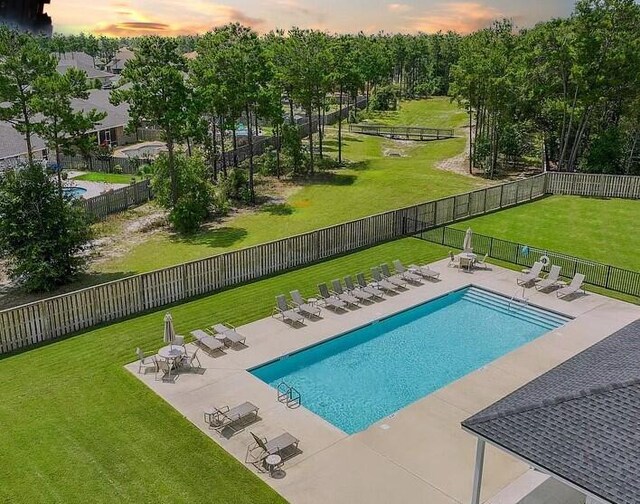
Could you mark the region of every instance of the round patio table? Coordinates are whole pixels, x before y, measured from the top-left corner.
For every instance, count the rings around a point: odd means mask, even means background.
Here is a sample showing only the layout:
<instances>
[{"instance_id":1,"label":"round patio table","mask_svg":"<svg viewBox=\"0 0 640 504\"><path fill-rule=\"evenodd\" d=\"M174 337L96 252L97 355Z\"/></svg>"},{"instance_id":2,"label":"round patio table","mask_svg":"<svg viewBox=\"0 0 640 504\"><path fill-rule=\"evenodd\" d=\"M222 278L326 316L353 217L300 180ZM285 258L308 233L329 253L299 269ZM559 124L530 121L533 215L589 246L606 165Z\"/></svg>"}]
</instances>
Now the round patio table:
<instances>
[{"instance_id":1,"label":"round patio table","mask_svg":"<svg viewBox=\"0 0 640 504\"><path fill-rule=\"evenodd\" d=\"M185 350L182 346L176 345L168 345L163 347L158 351L158 355L162 358L169 360L175 360L180 358L185 355Z\"/></svg>"}]
</instances>

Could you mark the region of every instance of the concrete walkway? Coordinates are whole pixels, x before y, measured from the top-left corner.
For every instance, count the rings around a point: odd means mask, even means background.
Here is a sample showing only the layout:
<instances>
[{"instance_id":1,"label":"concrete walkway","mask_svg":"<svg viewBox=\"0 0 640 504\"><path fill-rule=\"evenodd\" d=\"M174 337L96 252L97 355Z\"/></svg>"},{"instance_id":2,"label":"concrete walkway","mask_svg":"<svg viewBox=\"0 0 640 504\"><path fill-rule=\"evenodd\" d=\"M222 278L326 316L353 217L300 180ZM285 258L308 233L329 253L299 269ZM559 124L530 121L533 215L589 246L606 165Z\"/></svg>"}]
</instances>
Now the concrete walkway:
<instances>
[{"instance_id":1,"label":"concrete walkway","mask_svg":"<svg viewBox=\"0 0 640 504\"><path fill-rule=\"evenodd\" d=\"M555 294L542 294L533 289L526 290L530 303L575 317L571 322L498 359L374 424L362 432L349 436L303 407L292 410L277 401L275 390L245 370L342 333L470 284L512 296L516 290L516 273L496 266L470 273L459 272L442 261L432 266L442 273L440 282L426 282L399 295L342 315L323 310L322 319L297 330L270 317L238 328L247 338L247 349L231 350L217 357L202 355L203 373L181 373L174 383L155 381L153 373L137 376L194 424L236 458L244 462L247 447L251 440L249 431L270 439L286 431L299 438L301 453L285 462L286 477L279 479L259 475L291 503L413 503L448 504L469 502L476 440L460 429L461 421L577 353L640 317L640 307L591 293L569 301L559 300ZM235 405L249 400L260 408L260 420L231 438L221 437L203 422L203 410L213 405ZM528 472L525 465L488 446L486 456L482 500L494 497ZM137 373L137 362L126 366L133 373Z\"/></svg>"}]
</instances>

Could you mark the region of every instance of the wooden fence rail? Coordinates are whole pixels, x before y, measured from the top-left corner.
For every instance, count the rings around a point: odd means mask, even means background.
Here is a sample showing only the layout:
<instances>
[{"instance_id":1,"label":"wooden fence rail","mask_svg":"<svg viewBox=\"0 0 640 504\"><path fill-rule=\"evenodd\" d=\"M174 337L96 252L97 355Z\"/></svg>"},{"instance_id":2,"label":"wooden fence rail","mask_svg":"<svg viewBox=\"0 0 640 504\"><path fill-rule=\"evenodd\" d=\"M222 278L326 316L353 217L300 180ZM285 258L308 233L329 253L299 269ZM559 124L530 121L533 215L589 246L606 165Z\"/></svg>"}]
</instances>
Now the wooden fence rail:
<instances>
[{"instance_id":1,"label":"wooden fence rail","mask_svg":"<svg viewBox=\"0 0 640 504\"><path fill-rule=\"evenodd\" d=\"M546 192L550 194L558 194L613 198L617 198L640 199L640 176L632 176L601 174L567 173L561 172L547 172Z\"/></svg>"},{"instance_id":2,"label":"wooden fence rail","mask_svg":"<svg viewBox=\"0 0 640 504\"><path fill-rule=\"evenodd\" d=\"M349 126L349 131L353 133L387 137L395 139L399 139L423 141L436 140L453 138L456 135L454 129L431 128L425 127L397 126L392 126L373 124L353 124Z\"/></svg>"},{"instance_id":3,"label":"wooden fence rail","mask_svg":"<svg viewBox=\"0 0 640 504\"><path fill-rule=\"evenodd\" d=\"M82 201L85 206L86 210L94 219L99 220L106 218L110 214L121 212L147 202L152 198L151 185L149 180L146 179L122 188L111 191L105 193Z\"/></svg>"},{"instance_id":4,"label":"wooden fence rail","mask_svg":"<svg viewBox=\"0 0 640 504\"><path fill-rule=\"evenodd\" d=\"M28 304L0 312L0 353L9 352L41 342L61 337L102 323L109 322L244 282L253 280L398 238L415 232L408 223L412 221L427 222L437 227L544 196L545 175L534 177L395 210L263 244L218 255L212 257L126 278Z\"/></svg>"}]
</instances>

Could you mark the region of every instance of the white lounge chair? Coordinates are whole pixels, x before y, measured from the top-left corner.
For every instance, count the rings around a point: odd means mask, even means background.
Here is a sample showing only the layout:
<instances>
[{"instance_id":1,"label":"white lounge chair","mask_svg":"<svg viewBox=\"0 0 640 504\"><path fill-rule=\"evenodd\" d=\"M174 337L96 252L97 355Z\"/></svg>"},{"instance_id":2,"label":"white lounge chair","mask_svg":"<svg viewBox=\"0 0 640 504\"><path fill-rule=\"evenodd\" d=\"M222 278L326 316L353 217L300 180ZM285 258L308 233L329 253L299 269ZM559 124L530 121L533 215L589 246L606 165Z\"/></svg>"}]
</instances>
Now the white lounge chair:
<instances>
[{"instance_id":1,"label":"white lounge chair","mask_svg":"<svg viewBox=\"0 0 640 504\"><path fill-rule=\"evenodd\" d=\"M289 321L293 323L305 324L305 317L303 316L297 311L293 309L287 304L286 299L284 295L279 295L275 297L276 301L276 305L273 311L273 316L275 317L279 315L282 318L283 322Z\"/></svg>"},{"instance_id":2,"label":"white lounge chair","mask_svg":"<svg viewBox=\"0 0 640 504\"><path fill-rule=\"evenodd\" d=\"M250 402L246 402L230 409L227 405L221 408L213 407L208 410L205 410L204 415L205 421L215 430L220 433L226 429L230 429L234 434L242 430L249 423L251 423L258 419L258 414L259 408ZM237 427L239 423L241 427Z\"/></svg>"},{"instance_id":3,"label":"white lounge chair","mask_svg":"<svg viewBox=\"0 0 640 504\"><path fill-rule=\"evenodd\" d=\"M423 266L412 264L407 267L409 271L419 275L426 279L433 280L439 279L440 273L436 271L431 269L428 265L421 265Z\"/></svg>"},{"instance_id":4,"label":"white lounge chair","mask_svg":"<svg viewBox=\"0 0 640 504\"><path fill-rule=\"evenodd\" d=\"M343 301L349 305L356 306L359 304L360 300L355 296L344 291L341 282L337 279L332 280L332 285L333 289L332 294L336 296Z\"/></svg>"},{"instance_id":5,"label":"white lounge chair","mask_svg":"<svg viewBox=\"0 0 640 504\"><path fill-rule=\"evenodd\" d=\"M356 276L357 281L360 288L372 294L376 297L380 299L384 299L384 292L373 285L367 283L365 278L364 273L360 272Z\"/></svg>"},{"instance_id":6,"label":"white lounge chair","mask_svg":"<svg viewBox=\"0 0 640 504\"><path fill-rule=\"evenodd\" d=\"M404 267L400 260L394 260L393 264L396 271L402 278L410 282L415 283L421 283L423 277L416 272L411 271Z\"/></svg>"},{"instance_id":7,"label":"white lounge chair","mask_svg":"<svg viewBox=\"0 0 640 504\"><path fill-rule=\"evenodd\" d=\"M221 351L225 346L223 342L217 339L210 334L202 330L195 330L190 333L194 338L196 343L204 350L208 353L219 350Z\"/></svg>"},{"instance_id":8,"label":"white lounge chair","mask_svg":"<svg viewBox=\"0 0 640 504\"><path fill-rule=\"evenodd\" d=\"M322 283L318 285L318 289L320 298L323 302L326 307L331 308L335 310L345 310L347 305L347 304L336 296L331 294L326 284Z\"/></svg>"},{"instance_id":9,"label":"white lounge chair","mask_svg":"<svg viewBox=\"0 0 640 504\"><path fill-rule=\"evenodd\" d=\"M386 292L391 293L397 293L396 288L397 290L397 285L393 284L383 277L380 271L377 267L372 267L371 270L372 277L375 283L375 286L378 287Z\"/></svg>"},{"instance_id":10,"label":"white lounge chair","mask_svg":"<svg viewBox=\"0 0 640 504\"><path fill-rule=\"evenodd\" d=\"M449 251L449 261L447 266L450 267L459 267L459 260L457 256L455 255L453 251Z\"/></svg>"},{"instance_id":11,"label":"white lounge chair","mask_svg":"<svg viewBox=\"0 0 640 504\"><path fill-rule=\"evenodd\" d=\"M561 271L561 267L557 265L552 265L549 274L538 283L536 285L536 289L541 291L558 285L560 273Z\"/></svg>"},{"instance_id":12,"label":"white lounge chair","mask_svg":"<svg viewBox=\"0 0 640 504\"><path fill-rule=\"evenodd\" d=\"M245 345L246 337L238 333L235 328L229 324L220 324L222 323L212 326L212 330L218 335L224 337L223 342L227 343L228 342L230 346L237 345Z\"/></svg>"},{"instance_id":13,"label":"white lounge chair","mask_svg":"<svg viewBox=\"0 0 640 504\"><path fill-rule=\"evenodd\" d=\"M388 265L388 264L384 263L380 265L380 270L384 278L388 281L396 286L401 288L405 288L407 283L407 279L406 279L400 274L392 274Z\"/></svg>"},{"instance_id":14,"label":"white lounge chair","mask_svg":"<svg viewBox=\"0 0 640 504\"><path fill-rule=\"evenodd\" d=\"M359 299L363 301L371 301L376 295L361 288L356 287L351 276L345 276L344 281L346 288L349 292L351 294Z\"/></svg>"},{"instance_id":15,"label":"white lounge chair","mask_svg":"<svg viewBox=\"0 0 640 504\"><path fill-rule=\"evenodd\" d=\"M482 259L476 259L474 262L474 267L478 268L481 267L484 269L488 269L488 265L487 260L489 255L487 252Z\"/></svg>"},{"instance_id":16,"label":"white lounge chair","mask_svg":"<svg viewBox=\"0 0 640 504\"><path fill-rule=\"evenodd\" d=\"M138 374L140 374L144 368L145 375L147 369L152 369L157 373L157 361L154 355L145 355L143 351L139 348L136 348L136 355L139 360L139 365Z\"/></svg>"},{"instance_id":17,"label":"white lounge chair","mask_svg":"<svg viewBox=\"0 0 640 504\"><path fill-rule=\"evenodd\" d=\"M309 303L303 298L298 290L295 290L290 292L292 303L296 309L302 313L306 313L309 317L320 317L321 309L317 306Z\"/></svg>"},{"instance_id":18,"label":"white lounge chair","mask_svg":"<svg viewBox=\"0 0 640 504\"><path fill-rule=\"evenodd\" d=\"M577 273L573 278L571 282L568 286L562 288L556 291L559 298L563 298L573 294L581 290L584 293L586 293L585 289L582 286L582 284L585 279L585 274Z\"/></svg>"},{"instance_id":19,"label":"white lounge chair","mask_svg":"<svg viewBox=\"0 0 640 504\"><path fill-rule=\"evenodd\" d=\"M543 265L540 261L536 261L529 272L521 274L517 279L517 284L522 286L536 281L540 279L540 275L543 269Z\"/></svg>"}]
</instances>

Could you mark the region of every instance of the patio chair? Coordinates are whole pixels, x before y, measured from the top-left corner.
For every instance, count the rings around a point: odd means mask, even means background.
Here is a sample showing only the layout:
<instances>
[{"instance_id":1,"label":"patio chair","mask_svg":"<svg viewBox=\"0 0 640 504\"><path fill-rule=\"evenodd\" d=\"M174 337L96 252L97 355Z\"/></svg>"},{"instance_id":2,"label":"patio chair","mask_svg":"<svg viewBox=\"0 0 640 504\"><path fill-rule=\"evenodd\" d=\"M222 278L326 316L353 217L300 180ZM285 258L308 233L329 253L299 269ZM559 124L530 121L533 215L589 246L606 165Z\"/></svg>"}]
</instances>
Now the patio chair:
<instances>
[{"instance_id":1,"label":"patio chair","mask_svg":"<svg viewBox=\"0 0 640 504\"><path fill-rule=\"evenodd\" d=\"M447 266L450 267L459 267L459 260L457 256L455 255L453 251L449 251L449 262Z\"/></svg>"},{"instance_id":2,"label":"patio chair","mask_svg":"<svg viewBox=\"0 0 640 504\"><path fill-rule=\"evenodd\" d=\"M398 287L402 288L406 288L407 281L402 275L398 274L392 274L389 267L386 263L380 264L380 270L384 278L391 283Z\"/></svg>"},{"instance_id":3,"label":"patio chair","mask_svg":"<svg viewBox=\"0 0 640 504\"><path fill-rule=\"evenodd\" d=\"M203 330L195 330L190 333L195 339L196 344L198 344L202 349L208 353L219 350L221 351L224 347L224 343Z\"/></svg>"},{"instance_id":4,"label":"patio chair","mask_svg":"<svg viewBox=\"0 0 640 504\"><path fill-rule=\"evenodd\" d=\"M228 324L224 324L220 323L212 326L212 329L216 334L224 337L223 341L224 343L228 342L232 346L241 344L244 345L247 338L237 332L235 327Z\"/></svg>"},{"instance_id":5,"label":"patio chair","mask_svg":"<svg viewBox=\"0 0 640 504\"><path fill-rule=\"evenodd\" d=\"M347 289L352 295L363 301L371 301L376 295L361 288L355 285L351 276L344 276L344 282Z\"/></svg>"},{"instance_id":6,"label":"patio chair","mask_svg":"<svg viewBox=\"0 0 640 504\"><path fill-rule=\"evenodd\" d=\"M275 454L279 455L282 460L289 458L298 452L299 440L292 435L286 432L277 437L270 440L259 437L252 432L250 433L254 441L248 446L246 455L245 462L253 465L261 472L265 471L264 462L267 456Z\"/></svg>"},{"instance_id":7,"label":"patio chair","mask_svg":"<svg viewBox=\"0 0 640 504\"><path fill-rule=\"evenodd\" d=\"M423 278L431 280L435 280L439 278L440 273L436 271L431 269L428 265L419 265L411 264L408 266L408 270L423 277Z\"/></svg>"},{"instance_id":8,"label":"patio chair","mask_svg":"<svg viewBox=\"0 0 640 504\"><path fill-rule=\"evenodd\" d=\"M176 346L180 346L184 347L185 345L185 341L184 336L178 335L176 335L173 340L172 345Z\"/></svg>"},{"instance_id":9,"label":"patio chair","mask_svg":"<svg viewBox=\"0 0 640 504\"><path fill-rule=\"evenodd\" d=\"M202 367L197 354L200 349L199 347L196 347L194 352L191 353L187 350L181 362L182 366L189 368L193 368L197 367L198 369L202 368ZM195 365L197 362L197 366Z\"/></svg>"},{"instance_id":10,"label":"patio chair","mask_svg":"<svg viewBox=\"0 0 640 504\"><path fill-rule=\"evenodd\" d=\"M383 278L379 268L375 267L372 267L371 270L372 277L375 283L375 286L379 288L388 293L397 293L396 289L398 289L396 285Z\"/></svg>"},{"instance_id":11,"label":"patio chair","mask_svg":"<svg viewBox=\"0 0 640 504\"><path fill-rule=\"evenodd\" d=\"M336 296L332 295L329 291L328 286L324 283L320 283L322 284L318 284L318 289L320 298L324 303L327 308L331 308L335 310L345 310L347 305L347 304Z\"/></svg>"},{"instance_id":12,"label":"patio chair","mask_svg":"<svg viewBox=\"0 0 640 504\"><path fill-rule=\"evenodd\" d=\"M459 272L463 271L466 267L467 272L471 272L472 267L474 263L474 261L472 258L468 257L461 256L460 258L459 256L459 261L458 272Z\"/></svg>"},{"instance_id":13,"label":"patio chair","mask_svg":"<svg viewBox=\"0 0 640 504\"><path fill-rule=\"evenodd\" d=\"M146 370L152 367L156 373L157 371L157 361L154 355L145 355L143 351L138 347L135 352L139 360L139 365L138 374L140 374L144 368L146 375Z\"/></svg>"},{"instance_id":14,"label":"patio chair","mask_svg":"<svg viewBox=\"0 0 640 504\"><path fill-rule=\"evenodd\" d=\"M304 325L305 319L300 313L290 308L286 301L285 295L279 295L275 297L276 301L276 305L274 308L272 316L275 317L280 316L283 322L289 321L293 323L299 323Z\"/></svg>"},{"instance_id":15,"label":"patio chair","mask_svg":"<svg viewBox=\"0 0 640 504\"><path fill-rule=\"evenodd\" d=\"M158 376L162 371L162 376L161 380L164 381L167 377L171 382L171 372L175 369L173 360L167 360L161 359L157 361L157 367L155 375L155 380L158 381Z\"/></svg>"},{"instance_id":16,"label":"patio chair","mask_svg":"<svg viewBox=\"0 0 640 504\"><path fill-rule=\"evenodd\" d=\"M337 279L332 280L332 285L333 289L332 293L340 299L349 305L356 306L359 304L359 299L355 296L344 291L341 282Z\"/></svg>"},{"instance_id":17,"label":"patio chair","mask_svg":"<svg viewBox=\"0 0 640 504\"><path fill-rule=\"evenodd\" d=\"M384 292L373 285L367 283L365 278L364 273L361 272L356 274L356 279L360 287L367 292L372 293L376 297L380 299L384 299Z\"/></svg>"},{"instance_id":18,"label":"patio chair","mask_svg":"<svg viewBox=\"0 0 640 504\"><path fill-rule=\"evenodd\" d=\"M320 317L321 309L317 306L309 303L303 298L298 290L294 290L290 292L292 303L301 313L305 313L311 317Z\"/></svg>"},{"instance_id":19,"label":"patio chair","mask_svg":"<svg viewBox=\"0 0 640 504\"><path fill-rule=\"evenodd\" d=\"M394 260L393 264L396 271L401 277L409 282L416 283L416 284L421 283L422 277L416 273L408 270L403 265L400 260Z\"/></svg>"},{"instance_id":20,"label":"patio chair","mask_svg":"<svg viewBox=\"0 0 640 504\"><path fill-rule=\"evenodd\" d=\"M244 429L244 426L258 419L258 414L259 408L250 402L245 402L231 409L227 406L220 408L214 407L204 412L205 421L212 428L219 433L226 429L230 429L234 434ZM238 428L236 427L240 422L242 427Z\"/></svg>"},{"instance_id":21,"label":"patio chair","mask_svg":"<svg viewBox=\"0 0 640 504\"><path fill-rule=\"evenodd\" d=\"M556 265L552 265L549 274L536 285L536 289L540 291L559 285L558 283L561 270L561 266Z\"/></svg>"},{"instance_id":22,"label":"patio chair","mask_svg":"<svg viewBox=\"0 0 640 504\"><path fill-rule=\"evenodd\" d=\"M484 269L488 269L488 265L487 260L489 255L487 252L482 259L476 259L474 262L474 267L481 267Z\"/></svg>"},{"instance_id":23,"label":"patio chair","mask_svg":"<svg viewBox=\"0 0 640 504\"><path fill-rule=\"evenodd\" d=\"M582 285L585 279L585 274L577 273L573 278L571 282L568 286L562 288L556 291L558 297L563 298L571 295L581 290L585 294L587 293Z\"/></svg>"},{"instance_id":24,"label":"patio chair","mask_svg":"<svg viewBox=\"0 0 640 504\"><path fill-rule=\"evenodd\" d=\"M517 284L522 286L529 284L538 280L543 268L543 264L537 260L531 269L528 273L524 273L520 275L517 279Z\"/></svg>"}]
</instances>

